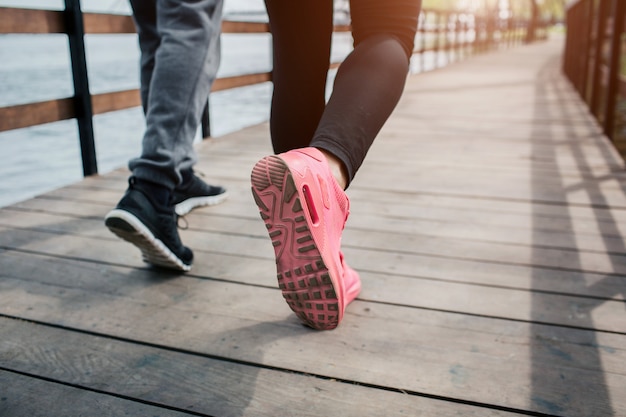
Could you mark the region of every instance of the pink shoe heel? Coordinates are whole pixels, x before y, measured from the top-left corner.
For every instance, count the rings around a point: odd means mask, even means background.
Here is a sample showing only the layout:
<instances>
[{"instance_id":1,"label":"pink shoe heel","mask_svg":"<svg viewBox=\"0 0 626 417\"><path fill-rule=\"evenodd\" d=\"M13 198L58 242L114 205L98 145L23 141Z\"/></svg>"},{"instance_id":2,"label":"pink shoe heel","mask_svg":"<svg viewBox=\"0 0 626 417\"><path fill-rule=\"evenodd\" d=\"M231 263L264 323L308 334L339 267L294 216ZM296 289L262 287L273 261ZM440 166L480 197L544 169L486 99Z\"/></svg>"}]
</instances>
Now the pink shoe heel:
<instances>
[{"instance_id":1,"label":"pink shoe heel","mask_svg":"<svg viewBox=\"0 0 626 417\"><path fill-rule=\"evenodd\" d=\"M326 330L335 328L342 319L345 308L360 291L360 281L357 273L345 265L340 249L341 235L349 213L349 202L345 193L337 184L322 153L314 148L305 148L261 159L254 167L251 175L252 193L273 244L276 258L278 284L287 303L303 323L315 329Z\"/></svg>"}]
</instances>

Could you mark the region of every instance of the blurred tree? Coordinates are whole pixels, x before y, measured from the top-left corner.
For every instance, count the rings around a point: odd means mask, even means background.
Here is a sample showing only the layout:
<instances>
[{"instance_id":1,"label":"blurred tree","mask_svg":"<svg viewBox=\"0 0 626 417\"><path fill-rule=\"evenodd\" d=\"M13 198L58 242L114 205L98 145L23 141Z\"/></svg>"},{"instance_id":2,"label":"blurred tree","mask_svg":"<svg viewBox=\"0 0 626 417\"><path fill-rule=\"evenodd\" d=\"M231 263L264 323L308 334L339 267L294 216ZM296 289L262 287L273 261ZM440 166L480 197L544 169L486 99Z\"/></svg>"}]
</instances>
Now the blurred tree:
<instances>
[{"instance_id":1,"label":"blurred tree","mask_svg":"<svg viewBox=\"0 0 626 417\"><path fill-rule=\"evenodd\" d=\"M542 17L545 19L548 19L554 23L557 22L563 22L567 5L567 0L545 0L541 6Z\"/></svg>"},{"instance_id":2,"label":"blurred tree","mask_svg":"<svg viewBox=\"0 0 626 417\"><path fill-rule=\"evenodd\" d=\"M536 32L539 21L540 15L539 8L537 0L528 0L530 3L530 19L526 39L526 43L530 43L534 41L536 37Z\"/></svg>"}]
</instances>

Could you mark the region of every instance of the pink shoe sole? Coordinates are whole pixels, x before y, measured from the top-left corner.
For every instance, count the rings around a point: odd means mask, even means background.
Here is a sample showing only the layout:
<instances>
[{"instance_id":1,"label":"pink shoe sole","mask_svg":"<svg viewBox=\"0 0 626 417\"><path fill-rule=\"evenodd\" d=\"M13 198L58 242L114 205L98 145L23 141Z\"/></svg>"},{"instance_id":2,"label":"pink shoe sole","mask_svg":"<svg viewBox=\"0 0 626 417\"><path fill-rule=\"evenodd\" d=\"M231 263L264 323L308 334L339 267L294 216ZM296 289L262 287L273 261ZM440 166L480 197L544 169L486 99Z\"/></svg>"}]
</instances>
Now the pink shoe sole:
<instances>
[{"instance_id":1,"label":"pink shoe sole","mask_svg":"<svg viewBox=\"0 0 626 417\"><path fill-rule=\"evenodd\" d=\"M253 169L251 179L253 196L268 230L275 251L278 283L286 302L304 324L318 330L334 329L342 319L345 306L357 296L360 289L360 281L356 272L344 264L339 248L341 232L348 213L348 201L342 189L338 195L327 184L330 180L335 188L334 178L327 178L331 171L323 172L327 165L320 164L321 152L315 150L307 152L292 151L278 156L269 156L259 161ZM344 201L338 201L342 196Z\"/></svg>"}]
</instances>

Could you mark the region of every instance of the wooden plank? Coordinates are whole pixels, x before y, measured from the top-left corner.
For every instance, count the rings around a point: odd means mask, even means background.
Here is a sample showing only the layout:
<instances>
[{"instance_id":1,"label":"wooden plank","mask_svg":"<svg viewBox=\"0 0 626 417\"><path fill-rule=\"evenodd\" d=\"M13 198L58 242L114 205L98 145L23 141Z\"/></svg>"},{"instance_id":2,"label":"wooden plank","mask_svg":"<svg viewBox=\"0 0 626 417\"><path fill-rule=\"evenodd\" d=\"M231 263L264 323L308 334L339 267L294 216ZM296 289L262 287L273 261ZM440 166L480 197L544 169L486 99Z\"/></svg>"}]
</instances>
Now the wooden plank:
<instances>
[{"instance_id":1,"label":"wooden plank","mask_svg":"<svg viewBox=\"0 0 626 417\"><path fill-rule=\"evenodd\" d=\"M0 7L0 33L6 34L29 33L47 34L52 33L65 33L65 28L62 11L27 9L8 7ZM112 33L129 34L134 34L136 31L132 17L128 15L122 15L99 13L83 13L85 32L89 34L108 34ZM268 23L232 21L223 21L222 26L222 33L269 33L269 27ZM343 26L337 26L335 31L346 31L350 28Z\"/></svg>"},{"instance_id":2,"label":"wooden plank","mask_svg":"<svg viewBox=\"0 0 626 417\"><path fill-rule=\"evenodd\" d=\"M132 17L128 15L105 14L99 13L83 13L84 26L86 34L135 34L136 32L135 26Z\"/></svg>"},{"instance_id":3,"label":"wooden plank","mask_svg":"<svg viewBox=\"0 0 626 417\"><path fill-rule=\"evenodd\" d=\"M21 128L74 118L75 114L73 98L63 98L49 101L4 107L0 107L0 131L4 131Z\"/></svg>"},{"instance_id":4,"label":"wooden plank","mask_svg":"<svg viewBox=\"0 0 626 417\"><path fill-rule=\"evenodd\" d=\"M134 34L136 31L132 17L129 15L118 15L94 13L84 13L85 27L87 33L92 34L121 33ZM223 34L248 34L269 33L269 23L257 22L233 21L223 20L221 29ZM337 27L336 30L344 31L344 27Z\"/></svg>"},{"instance_id":5,"label":"wooden plank","mask_svg":"<svg viewBox=\"0 0 626 417\"><path fill-rule=\"evenodd\" d=\"M224 20L222 23L222 33L232 34L233 33L269 33L269 24L262 22L248 22L234 21Z\"/></svg>"},{"instance_id":6,"label":"wooden plank","mask_svg":"<svg viewBox=\"0 0 626 417\"><path fill-rule=\"evenodd\" d=\"M474 211L458 207L429 207L425 205L395 204L391 209L388 203L375 200L367 203L352 202L357 208L351 213L346 230L387 232L398 235L401 240L406 234L411 238L434 239L438 241L442 238L463 242L470 241L486 242L494 244L505 244L525 250L530 247L588 252L612 253L618 255L624 252L624 241L622 237L626 232L626 224L617 220L571 219L564 217L537 216L532 217L522 214L494 211ZM120 197L121 191L94 190L90 191L74 189L54 192L55 196L65 196L69 201L44 198L38 198L19 203L0 212L0 224L29 228L31 216L21 212L47 213L64 216L93 217L101 218L104 214ZM202 229L205 224L213 231L228 232L232 224L228 219L237 216L244 224L258 222L258 212L246 195L241 195L231 187L231 197L225 205L197 211L193 216L210 217L201 223L196 220L193 227Z\"/></svg>"},{"instance_id":7,"label":"wooden plank","mask_svg":"<svg viewBox=\"0 0 626 417\"><path fill-rule=\"evenodd\" d=\"M13 7L0 7L0 34L7 34L32 33L65 33L65 26L63 18L63 13L59 11L11 8Z\"/></svg>"},{"instance_id":8,"label":"wooden plank","mask_svg":"<svg viewBox=\"0 0 626 417\"><path fill-rule=\"evenodd\" d=\"M382 205L376 204L371 208L362 212L357 207L348 225L347 233L354 229L357 237L351 240L363 248L361 234L376 230L380 232L377 236L384 240L384 232L389 231L391 241L400 241L408 251L418 254L446 255L446 247L453 253L463 253L466 259L496 259L517 264L529 264L531 255L538 266L568 268L574 258L580 258L580 269L591 272L608 273L624 273L623 242L619 221L610 218L600 221L592 218L590 222L575 221L565 216L559 224L558 219L545 218L543 224L555 223L555 227L544 230L542 224L533 229L534 219L515 216L511 218L527 223L519 226L493 226L491 235L485 235L483 228L489 229L489 224L480 222L468 225L463 218L457 221L446 219L445 215L459 213L460 208L449 210L431 222L408 214L423 207L421 203L415 206L405 205L405 210L386 214L377 210ZM67 202L36 199L16 206L37 210L52 210L58 213L75 214L83 213L92 216L102 217L120 195L111 194L110 201L99 206L75 201ZM230 201L223 208L215 207L210 209L212 213L245 216L253 226L258 223L256 211L252 205L247 190L233 195ZM230 225L225 218L224 227L218 230L225 232ZM512 217L506 216L499 223L505 223ZM446 236L445 229L451 230L450 236ZM470 255L484 251L485 255ZM517 232L521 240L514 239ZM473 228L473 236L467 233ZM498 216L490 213L489 218ZM509 242L504 246L499 242ZM477 212L475 216L480 217L481 213ZM427 216L429 210L423 209ZM488 253L500 255L494 257ZM217 230L212 225L210 230Z\"/></svg>"},{"instance_id":9,"label":"wooden plank","mask_svg":"<svg viewBox=\"0 0 626 417\"><path fill-rule=\"evenodd\" d=\"M96 94L91 96L92 102L92 110L94 115L100 114L108 112L126 109L134 107L141 106L141 99L139 89L133 89L131 90L119 91L115 92Z\"/></svg>"},{"instance_id":10,"label":"wooden plank","mask_svg":"<svg viewBox=\"0 0 626 417\"><path fill-rule=\"evenodd\" d=\"M344 244L346 248L370 249L409 255L438 257L445 259L529 267L533 266L575 272L583 271L613 275L626 275L626 258L623 252L624 245L621 237L598 237L595 241L595 246L586 250L578 246L578 240L594 241L592 236L569 233L561 235L564 246L552 247L540 239L541 233L526 233L529 241L525 244L509 240L506 245L496 241L487 241L482 234L482 226L477 229L475 239L458 239L455 235L448 237L439 233L442 226L435 224L430 233L421 229L419 220L408 225L405 219L397 221L379 216L359 216L357 212L345 232ZM36 212L1 212L0 223L6 227L25 227L64 233L71 233L77 230L95 230L96 235L106 233L101 220L111 206L93 206L93 211L89 212L89 205L85 204L74 209L85 208L83 215L91 218L72 221L74 217L70 215L45 216ZM201 243L204 233L237 234L265 239L266 233L253 208L249 208L245 218L240 217L203 215L199 214L187 217L190 227L188 244L194 246ZM509 234L506 229L496 228L495 235ZM71 229L64 228L63 223L72 225ZM614 252L606 253L606 249L611 249L610 243ZM417 224L416 230L412 230L412 224ZM370 225L377 222L377 226Z\"/></svg>"},{"instance_id":11,"label":"wooden plank","mask_svg":"<svg viewBox=\"0 0 626 417\"><path fill-rule=\"evenodd\" d=\"M260 73L241 75L237 76L225 77L216 79L212 87L212 92L222 91L229 89L242 87L271 81L271 73Z\"/></svg>"},{"instance_id":12,"label":"wooden plank","mask_svg":"<svg viewBox=\"0 0 626 417\"><path fill-rule=\"evenodd\" d=\"M65 33L65 24L62 11L12 8L13 7L0 7L0 33L7 34L38 34ZM125 15L104 14L96 13L83 13L85 29L85 33L90 34L121 33L135 33L135 28L131 16Z\"/></svg>"},{"instance_id":13,"label":"wooden plank","mask_svg":"<svg viewBox=\"0 0 626 417\"><path fill-rule=\"evenodd\" d=\"M387 216L398 219L404 218L408 220L429 219L448 222L472 222L489 224L493 223L523 228L528 227L538 227L542 229L564 231L573 229L588 232L594 230L594 225L615 224L621 229L621 224L626 223L626 211L617 207L593 207L581 205L559 205L520 199L495 199L486 197L457 195L443 192L393 192L386 189L373 189L356 183L347 191L353 204L353 213ZM124 170L107 174L107 177L92 177L75 184L49 192L32 200L17 203L13 206L36 210L45 210L49 204L50 211L64 213L75 213L79 211L72 209L72 203L100 203L109 206L120 198L126 187L125 179L130 175ZM216 173L211 176L213 181L220 181L229 187L229 194L234 198L228 199L228 204L212 207L210 211L222 214L233 213L232 204L237 207L237 213L250 212L249 180L231 176L231 172L240 176L242 169L223 171L214 167L212 161L200 161L199 170L205 163Z\"/></svg>"},{"instance_id":14,"label":"wooden plank","mask_svg":"<svg viewBox=\"0 0 626 417\"><path fill-rule=\"evenodd\" d=\"M0 414L4 417L38 416L57 417L96 415L100 417L141 416L183 417L191 415L185 412L179 412L129 399L125 399L94 391L82 389L21 374L0 370L0 386L2 386L2 392L0 400ZM36 326L27 324L25 329L36 330ZM72 364L76 358L63 358ZM0 360L4 366L8 362ZM79 356L86 356L84 352ZM47 340L43 343L48 346Z\"/></svg>"},{"instance_id":15,"label":"wooden plank","mask_svg":"<svg viewBox=\"0 0 626 417\"><path fill-rule=\"evenodd\" d=\"M582 205L554 204L519 199L487 198L440 193L414 192L393 192L389 190L367 188L356 185L347 191L351 199L354 214L374 216L400 223L405 219L407 228L414 228L415 222L429 221L445 224L464 226L482 225L488 227L525 230L539 233L543 230L567 233L580 233L586 235L618 238L624 230L623 224L626 220L626 212L618 207L595 207ZM54 212L80 214L79 207L85 202L87 210L97 210L97 206L90 206L93 202L108 207L119 199L125 188L125 177L128 173L111 179L93 180L53 191L32 200L15 204L14 207L37 210L49 210ZM217 175L212 175L210 181L219 182L227 186L231 197L226 205L211 207L211 213L250 215L255 219L257 215L250 198L248 180L231 177L227 171ZM213 166L212 170L218 173L222 170ZM353 224L353 214L349 224ZM371 227L379 227L378 223Z\"/></svg>"},{"instance_id":16,"label":"wooden plank","mask_svg":"<svg viewBox=\"0 0 626 417\"><path fill-rule=\"evenodd\" d=\"M624 307L623 294L623 276L602 274L581 270L556 270L539 266L449 257L440 257L344 244L343 250L350 264L368 280L360 297L367 300L425 308L533 322L532 321L614 332L626 333L626 323L619 316ZM182 234L183 241L195 250L195 262L192 275L276 288L272 246L263 238L252 239L247 235L204 233L189 230ZM145 268L136 249L113 237L99 224L88 228L72 222L76 230L87 231L95 236L67 235L36 230L14 229L7 235L6 228L0 226L0 246L6 249L12 248L29 253L95 262L103 264ZM531 299L537 307L534 311L529 308L511 309L509 304L513 299L521 306L530 304ZM482 303L486 295L494 302ZM594 279L592 285L582 278ZM239 265L238 270L232 270L231 265ZM413 296L423 293L424 297Z\"/></svg>"},{"instance_id":17,"label":"wooden plank","mask_svg":"<svg viewBox=\"0 0 626 417\"><path fill-rule=\"evenodd\" d=\"M403 251L406 262L415 261L406 266L393 266L391 254L378 259L383 263L372 267L370 262L357 263L360 267L383 273L404 274L411 276L504 286L515 288L533 288L537 290L564 293L585 294L590 290L595 296L612 298L619 294L620 280L613 274L603 275L611 270L611 258L602 254L600 245L613 242L614 249L618 249L620 238L609 239L603 236L597 243L596 252L589 254L579 248L575 251L549 251L545 241L531 242L540 245L535 249L518 244L501 249L499 242L474 242L470 239L462 239L463 245L454 235L449 239L435 238L438 220L434 224L433 234L423 234L418 230L412 231L412 224L417 221L411 218L396 220L393 213L389 216L379 215L376 223L376 205L370 217L355 210L349 223L344 244L347 250L354 250L358 258L368 247L373 252L372 245L363 245L362 235L367 242L369 231L389 229L394 232L380 238L401 242L408 241L407 248L414 250ZM226 204L201 211L189 218L191 229L184 240L195 249L208 248L207 256L214 252L206 244L207 238L204 232L216 233L226 236L222 242L229 244L224 249L232 248L232 253L238 253L237 244L248 248L244 252L252 256L256 253L249 244L243 243L247 235L261 239L260 246L253 245L271 259L271 254L264 249L265 232L257 218L258 214L247 196L236 194ZM6 217L3 223L8 226L33 227L39 229L67 233L78 233L96 238L108 236L101 223L103 215L111 208L113 203L91 204L83 202L36 199L19 205L32 209L48 211L62 216L50 217L26 214L20 219L20 213L14 213L14 217ZM607 266L600 274L587 271L580 265L577 270L567 259L575 259L579 251L582 258L594 265L598 260ZM576 249L579 241L592 241L590 233L580 235L562 234L562 249ZM534 256L538 260L545 259L547 253L555 253L557 264L548 258L546 268L530 263ZM91 217L89 222L76 221L73 216ZM109 201L115 201L120 195L111 195ZM510 255L500 256L503 250L508 251ZM616 260L623 259L622 254L616 254ZM502 232L507 235L511 233L506 227ZM541 233L536 231L534 237L541 237ZM407 205L407 213L414 209ZM485 226L479 224L478 233ZM417 206L424 206L423 202L419 201ZM474 259L467 255L474 252ZM603 284L588 286L594 282ZM455 252L448 248L458 248ZM229 236L235 234L241 238Z\"/></svg>"},{"instance_id":18,"label":"wooden plank","mask_svg":"<svg viewBox=\"0 0 626 417\"><path fill-rule=\"evenodd\" d=\"M50 408L44 415L55 416L78 415L88 399L105 398L86 410L88 415L156 415L177 416L190 415L213 416L277 416L286 414L296 416L332 415L351 416L445 416L455 413L471 416L512 416L513 414L478 407L423 398L418 396L357 385L346 382L263 368L258 368L248 363L238 363L188 351L184 352L127 341L123 341L14 320L0 318L3 337L0 343L0 366L84 389L83 394L66 388L62 391L75 395L63 398L62 404L51 404L53 391L30 396L29 402L5 417L27 415L27 410ZM15 400L14 388L2 394L8 401ZM21 395L25 396L35 387L27 387ZM68 414L63 413L69 406L74 406ZM104 414L97 413L102 407Z\"/></svg>"},{"instance_id":19,"label":"wooden plank","mask_svg":"<svg viewBox=\"0 0 626 417\"><path fill-rule=\"evenodd\" d=\"M0 132L27 127L74 118L75 112L72 97L41 102L4 107L0 107ZM138 89L96 94L92 95L93 114L99 114L141 106L141 100ZM211 91L219 91L262 83L271 81L271 73L258 73L217 79Z\"/></svg>"},{"instance_id":20,"label":"wooden plank","mask_svg":"<svg viewBox=\"0 0 626 417\"><path fill-rule=\"evenodd\" d=\"M42 102L25 104L0 108L0 132L74 118L75 112L72 98L64 98ZM141 100L138 89L96 94L91 96L94 115L141 106ZM247 86L271 81L271 73L259 73L228 77L217 79L213 86L212 91L219 91Z\"/></svg>"},{"instance_id":21,"label":"wooden plank","mask_svg":"<svg viewBox=\"0 0 626 417\"><path fill-rule=\"evenodd\" d=\"M0 313L124 339L129 341L268 367L388 388L520 410L553 414L558 407L561 415L580 416L595 413L610 415L609 409L619 415L626 410L626 398L622 395L626 380L626 336L455 314L361 301L350 306L345 321L336 332L316 332L303 328L286 307L277 290L183 276L176 279L151 272L84 263L77 269L67 262L61 262L54 276L42 277L35 272L27 281L4 276L0 283ZM42 344L25 341L18 351ZM27 365L37 360L37 354L22 360ZM574 397L567 394L573 389L580 394ZM35 266L37 262L31 261L25 268Z\"/></svg>"}]
</instances>

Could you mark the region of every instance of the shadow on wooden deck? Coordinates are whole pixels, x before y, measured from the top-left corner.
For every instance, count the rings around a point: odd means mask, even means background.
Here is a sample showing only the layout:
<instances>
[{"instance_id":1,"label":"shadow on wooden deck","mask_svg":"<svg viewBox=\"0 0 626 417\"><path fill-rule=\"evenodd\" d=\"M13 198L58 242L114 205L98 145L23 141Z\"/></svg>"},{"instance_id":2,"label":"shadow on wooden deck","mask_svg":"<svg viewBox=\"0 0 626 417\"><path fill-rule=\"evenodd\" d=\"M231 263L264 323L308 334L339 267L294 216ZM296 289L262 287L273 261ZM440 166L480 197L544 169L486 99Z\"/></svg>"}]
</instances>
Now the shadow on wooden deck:
<instances>
[{"instance_id":1,"label":"shadow on wooden deck","mask_svg":"<svg viewBox=\"0 0 626 417\"><path fill-rule=\"evenodd\" d=\"M231 190L228 202L187 215L188 229L181 232L184 242L196 251L194 270L181 276L145 267L136 248L118 240L104 228L102 218L123 193L128 173L122 170L84 181L0 210L0 416L156 415L167 416L516 416L626 416L626 265L624 236L626 220L626 176L623 162L602 134L560 71L561 40L557 40L479 57L410 79L404 96L349 190L353 210L343 238L345 257L362 276L363 290L336 331L317 332L301 327L276 290L272 249L249 192L248 174L255 161L271 151L265 124L201 144L199 169Z\"/></svg>"}]
</instances>

